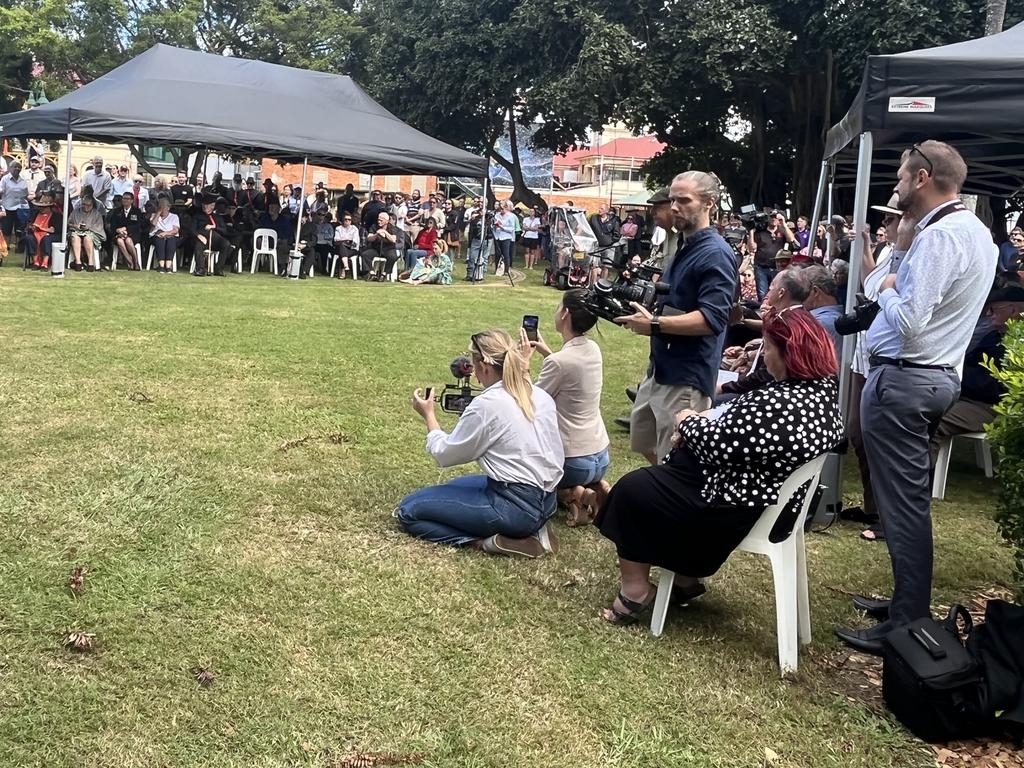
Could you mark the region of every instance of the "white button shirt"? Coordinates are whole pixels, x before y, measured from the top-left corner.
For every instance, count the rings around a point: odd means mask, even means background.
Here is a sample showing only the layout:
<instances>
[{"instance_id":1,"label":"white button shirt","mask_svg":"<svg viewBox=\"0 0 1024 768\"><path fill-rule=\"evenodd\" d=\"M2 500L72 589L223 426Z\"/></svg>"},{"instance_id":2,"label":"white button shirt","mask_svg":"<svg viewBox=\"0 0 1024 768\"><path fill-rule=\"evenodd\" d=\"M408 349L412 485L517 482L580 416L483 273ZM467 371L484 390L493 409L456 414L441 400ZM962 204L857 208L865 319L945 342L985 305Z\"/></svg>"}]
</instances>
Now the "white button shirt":
<instances>
[{"instance_id":1,"label":"white button shirt","mask_svg":"<svg viewBox=\"0 0 1024 768\"><path fill-rule=\"evenodd\" d=\"M477 396L463 414L450 435L439 429L430 431L425 446L440 467L449 467L476 461L487 476L498 481L531 485L549 492L554 490L562 475L564 456L554 400L536 385L532 387L535 417L532 422L527 419L513 397L498 381Z\"/></svg>"}]
</instances>

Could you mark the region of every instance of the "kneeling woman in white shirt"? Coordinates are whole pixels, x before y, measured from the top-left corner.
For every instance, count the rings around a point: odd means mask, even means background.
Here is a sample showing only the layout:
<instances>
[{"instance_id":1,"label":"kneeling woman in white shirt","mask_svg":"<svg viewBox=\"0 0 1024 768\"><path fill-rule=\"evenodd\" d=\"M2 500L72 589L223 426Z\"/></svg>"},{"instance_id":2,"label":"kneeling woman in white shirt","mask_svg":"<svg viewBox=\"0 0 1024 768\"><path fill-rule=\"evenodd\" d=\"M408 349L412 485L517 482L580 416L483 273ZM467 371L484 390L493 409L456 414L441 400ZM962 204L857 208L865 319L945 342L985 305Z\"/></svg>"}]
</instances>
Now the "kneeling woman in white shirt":
<instances>
[{"instance_id":1,"label":"kneeling woman in white shirt","mask_svg":"<svg viewBox=\"0 0 1024 768\"><path fill-rule=\"evenodd\" d=\"M555 490L562 475L564 458L554 401L548 394L530 383L526 364L507 332L492 330L472 335L470 347L475 376L484 389L463 413L451 434L444 433L435 417L433 400L416 390L411 405L424 419L428 430L426 448L442 468L476 461L485 474L460 477L438 486L424 488L405 497L395 513L405 531L418 538L455 546L472 546L493 554L516 554L532 557L556 551L557 543L546 523L556 509Z\"/></svg>"}]
</instances>

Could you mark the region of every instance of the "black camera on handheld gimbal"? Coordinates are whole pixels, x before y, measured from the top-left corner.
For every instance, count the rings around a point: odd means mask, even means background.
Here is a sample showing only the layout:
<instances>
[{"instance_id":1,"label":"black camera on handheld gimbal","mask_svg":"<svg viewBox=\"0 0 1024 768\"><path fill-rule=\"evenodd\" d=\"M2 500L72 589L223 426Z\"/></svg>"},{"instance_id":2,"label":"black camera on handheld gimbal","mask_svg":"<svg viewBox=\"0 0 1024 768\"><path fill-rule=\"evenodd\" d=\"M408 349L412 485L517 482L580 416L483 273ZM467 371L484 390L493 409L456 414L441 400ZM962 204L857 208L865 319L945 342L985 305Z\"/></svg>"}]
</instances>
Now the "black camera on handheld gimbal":
<instances>
[{"instance_id":1,"label":"black camera on handheld gimbal","mask_svg":"<svg viewBox=\"0 0 1024 768\"><path fill-rule=\"evenodd\" d=\"M481 390L473 387L470 382L473 371L473 363L468 357L460 356L453 360L450 366L450 373L458 381L454 384L446 384L441 393L435 397L435 401L439 402L442 410L451 413L462 414Z\"/></svg>"},{"instance_id":2,"label":"black camera on handheld gimbal","mask_svg":"<svg viewBox=\"0 0 1024 768\"><path fill-rule=\"evenodd\" d=\"M636 302L652 313L655 309L658 295L667 295L672 287L665 282L655 281L654 278L661 275L661 270L648 264L640 264L633 267L622 268L618 278L615 282L605 279L598 279L594 285L587 289L582 301L586 308L599 317L613 322L615 318L636 313L631 303Z\"/></svg>"}]
</instances>

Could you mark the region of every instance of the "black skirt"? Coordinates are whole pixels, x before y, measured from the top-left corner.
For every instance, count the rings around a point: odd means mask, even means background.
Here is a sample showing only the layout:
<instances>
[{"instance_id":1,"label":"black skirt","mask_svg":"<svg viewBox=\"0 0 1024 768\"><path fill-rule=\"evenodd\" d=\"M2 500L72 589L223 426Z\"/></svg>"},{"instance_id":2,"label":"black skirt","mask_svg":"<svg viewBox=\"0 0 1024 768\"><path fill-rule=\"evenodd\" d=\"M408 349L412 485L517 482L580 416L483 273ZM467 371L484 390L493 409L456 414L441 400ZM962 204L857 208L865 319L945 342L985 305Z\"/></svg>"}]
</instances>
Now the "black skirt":
<instances>
[{"instance_id":1,"label":"black skirt","mask_svg":"<svg viewBox=\"0 0 1024 768\"><path fill-rule=\"evenodd\" d=\"M699 464L689 451L683 449L673 452L672 463L638 469L625 475L616 483L595 523L604 536L614 542L620 558L667 568L681 575L700 578L709 576L716 572L757 522L765 507L710 506L700 495L703 479Z\"/></svg>"}]
</instances>

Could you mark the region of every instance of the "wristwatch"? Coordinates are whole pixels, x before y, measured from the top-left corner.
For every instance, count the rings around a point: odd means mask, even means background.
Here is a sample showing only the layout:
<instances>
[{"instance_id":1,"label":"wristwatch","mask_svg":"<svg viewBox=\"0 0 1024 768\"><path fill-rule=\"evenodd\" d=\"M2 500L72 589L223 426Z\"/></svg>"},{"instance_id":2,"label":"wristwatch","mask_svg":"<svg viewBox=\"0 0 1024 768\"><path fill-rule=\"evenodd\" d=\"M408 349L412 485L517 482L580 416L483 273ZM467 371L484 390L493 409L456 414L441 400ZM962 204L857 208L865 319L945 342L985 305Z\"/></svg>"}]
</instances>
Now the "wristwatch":
<instances>
[{"instance_id":1,"label":"wristwatch","mask_svg":"<svg viewBox=\"0 0 1024 768\"><path fill-rule=\"evenodd\" d=\"M661 325L659 316L653 316L650 321L651 336L657 336L661 335Z\"/></svg>"}]
</instances>

